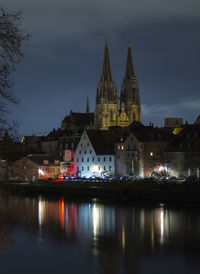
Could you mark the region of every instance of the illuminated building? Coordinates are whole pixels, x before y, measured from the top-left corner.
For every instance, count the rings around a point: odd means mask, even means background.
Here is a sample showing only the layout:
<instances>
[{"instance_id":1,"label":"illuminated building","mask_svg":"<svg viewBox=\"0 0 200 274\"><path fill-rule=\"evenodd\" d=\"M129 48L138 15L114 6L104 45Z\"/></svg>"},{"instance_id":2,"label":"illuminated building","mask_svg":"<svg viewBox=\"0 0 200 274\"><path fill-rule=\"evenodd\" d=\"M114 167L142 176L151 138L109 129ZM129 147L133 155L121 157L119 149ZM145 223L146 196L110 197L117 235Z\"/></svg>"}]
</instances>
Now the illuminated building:
<instances>
[{"instance_id":1,"label":"illuminated building","mask_svg":"<svg viewBox=\"0 0 200 274\"><path fill-rule=\"evenodd\" d=\"M24 178L28 178L33 180L36 179L46 179L55 177L59 175L60 169L60 161L58 160L52 159L52 157L48 155L34 154L36 155L28 155L27 157L23 157L15 162L13 166L13 177Z\"/></svg>"},{"instance_id":2,"label":"illuminated building","mask_svg":"<svg viewBox=\"0 0 200 274\"><path fill-rule=\"evenodd\" d=\"M65 150L64 155L64 162L61 162L60 165L60 175L62 176L66 176L75 177L76 175L76 171L74 167L74 151L72 151L68 149L69 150Z\"/></svg>"},{"instance_id":3,"label":"illuminated building","mask_svg":"<svg viewBox=\"0 0 200 274\"><path fill-rule=\"evenodd\" d=\"M104 53L104 57L102 73L99 82L97 86L96 99L96 104L94 116L94 127L97 129L107 129L111 126L117 126L126 127L130 125L133 121L141 121L141 106L139 90L137 77L134 72L133 66L131 48L129 44L128 51L125 76L123 82L120 97L120 110L118 107L118 93L116 83L115 83L111 72L110 61L109 57L108 44L107 40L106 40Z\"/></svg>"},{"instance_id":4,"label":"illuminated building","mask_svg":"<svg viewBox=\"0 0 200 274\"><path fill-rule=\"evenodd\" d=\"M115 167L116 175L124 176L143 177L147 177L154 171L160 172L160 166L163 166L164 162L164 152L169 140L173 138L173 134L167 129L163 129L155 128L152 126L145 126L138 122L133 122L129 128L130 131L128 136L123 140L115 144Z\"/></svg>"},{"instance_id":5,"label":"illuminated building","mask_svg":"<svg viewBox=\"0 0 200 274\"><path fill-rule=\"evenodd\" d=\"M164 154L165 161L168 168L171 176L186 176L191 177L189 176L194 176L198 178L200 177L199 173L200 169L200 125L196 120L195 123L191 125L186 124L182 129L179 134L175 135L173 139L169 143Z\"/></svg>"},{"instance_id":6,"label":"illuminated building","mask_svg":"<svg viewBox=\"0 0 200 274\"><path fill-rule=\"evenodd\" d=\"M115 164L114 143L118 140L123 136L124 132L120 130L118 132L115 130L102 131L100 130L85 130L81 138L76 150L74 157L74 164L76 168L78 176L85 177L98 176L98 177L106 175L114 175L115 171Z\"/></svg>"}]
</instances>

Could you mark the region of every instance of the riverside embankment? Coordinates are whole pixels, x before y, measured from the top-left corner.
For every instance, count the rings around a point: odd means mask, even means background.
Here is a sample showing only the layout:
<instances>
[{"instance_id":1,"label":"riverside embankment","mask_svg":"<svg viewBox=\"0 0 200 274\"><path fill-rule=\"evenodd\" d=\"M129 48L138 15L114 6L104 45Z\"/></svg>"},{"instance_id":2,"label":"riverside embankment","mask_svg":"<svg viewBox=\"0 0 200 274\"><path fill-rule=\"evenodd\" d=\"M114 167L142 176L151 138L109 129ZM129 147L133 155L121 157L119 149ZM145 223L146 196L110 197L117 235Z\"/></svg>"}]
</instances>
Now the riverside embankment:
<instances>
[{"instance_id":1,"label":"riverside embankment","mask_svg":"<svg viewBox=\"0 0 200 274\"><path fill-rule=\"evenodd\" d=\"M184 183L180 184L174 183L142 182L102 182L98 183L90 182L52 182L18 183L12 183L2 182L0 185L0 189L9 192L10 194L27 195L60 195L73 198L73 197L82 198L96 198L100 200L114 200L118 202L123 202L132 203L136 202L147 203L182 204L200 205L200 183Z\"/></svg>"}]
</instances>

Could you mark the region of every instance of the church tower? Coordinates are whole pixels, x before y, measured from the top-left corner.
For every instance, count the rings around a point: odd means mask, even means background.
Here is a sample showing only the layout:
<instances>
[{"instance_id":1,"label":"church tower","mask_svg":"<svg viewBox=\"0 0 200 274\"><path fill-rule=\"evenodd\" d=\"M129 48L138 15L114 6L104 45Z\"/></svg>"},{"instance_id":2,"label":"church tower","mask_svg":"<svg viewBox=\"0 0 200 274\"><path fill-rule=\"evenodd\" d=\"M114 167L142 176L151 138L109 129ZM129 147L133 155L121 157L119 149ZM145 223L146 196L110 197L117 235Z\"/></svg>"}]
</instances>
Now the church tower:
<instances>
[{"instance_id":1,"label":"church tower","mask_svg":"<svg viewBox=\"0 0 200 274\"><path fill-rule=\"evenodd\" d=\"M109 56L108 45L107 38L106 40L104 53L104 57L102 73L100 78L99 83L97 86L96 99L96 104L94 116L94 124L95 128L100 129L108 129L109 126L115 126L117 125L118 115L118 96L117 87L114 82L111 72Z\"/></svg>"},{"instance_id":2,"label":"church tower","mask_svg":"<svg viewBox=\"0 0 200 274\"><path fill-rule=\"evenodd\" d=\"M128 46L128 50L126 68L125 77L124 77L122 86L121 90L120 101L120 106L122 110L124 108L130 122L131 123L135 121L141 121L141 104L137 77L134 72L133 64L132 59L132 54L130 44Z\"/></svg>"}]
</instances>

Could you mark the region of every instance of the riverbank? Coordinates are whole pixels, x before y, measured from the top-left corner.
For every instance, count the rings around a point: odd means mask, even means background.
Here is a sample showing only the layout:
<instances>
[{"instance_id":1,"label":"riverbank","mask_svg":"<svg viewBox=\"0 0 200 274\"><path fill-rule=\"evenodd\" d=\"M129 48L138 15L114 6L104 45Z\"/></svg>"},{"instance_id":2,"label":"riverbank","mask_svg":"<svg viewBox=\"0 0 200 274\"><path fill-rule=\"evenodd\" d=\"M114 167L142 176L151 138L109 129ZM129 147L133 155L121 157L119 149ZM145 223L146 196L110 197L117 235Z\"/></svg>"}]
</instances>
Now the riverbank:
<instances>
[{"instance_id":1,"label":"riverbank","mask_svg":"<svg viewBox=\"0 0 200 274\"><path fill-rule=\"evenodd\" d=\"M105 182L98 183L90 182L54 182L20 183L9 183L5 182L0 184L0 189L7 191L12 194L25 195L60 195L73 198L73 197L82 198L96 198L100 200L114 200L120 202L132 203L136 202L147 203L181 204L195 204L200 205L200 183L186 183L182 184L170 183L165 183L159 184L156 182L148 182L144 183L140 182Z\"/></svg>"}]
</instances>

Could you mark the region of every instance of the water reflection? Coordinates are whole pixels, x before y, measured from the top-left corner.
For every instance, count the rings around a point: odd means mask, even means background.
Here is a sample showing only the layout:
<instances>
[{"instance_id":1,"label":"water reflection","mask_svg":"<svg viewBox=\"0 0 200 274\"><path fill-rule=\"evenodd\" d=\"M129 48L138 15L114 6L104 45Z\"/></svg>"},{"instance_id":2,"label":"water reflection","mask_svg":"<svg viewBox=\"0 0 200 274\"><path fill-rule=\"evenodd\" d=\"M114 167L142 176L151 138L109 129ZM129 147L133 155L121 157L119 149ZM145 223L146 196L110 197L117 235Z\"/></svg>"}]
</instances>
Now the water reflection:
<instances>
[{"instance_id":1,"label":"water reflection","mask_svg":"<svg viewBox=\"0 0 200 274\"><path fill-rule=\"evenodd\" d=\"M7 208L2 204L0 204L0 252L7 253L10 245L14 243L13 242L11 238L12 234L11 227L11 215L10 217Z\"/></svg>"},{"instance_id":2,"label":"water reflection","mask_svg":"<svg viewBox=\"0 0 200 274\"><path fill-rule=\"evenodd\" d=\"M198 211L193 209L187 211L168 209L162 205L155 208L147 208L130 206L106 205L97 202L89 203L79 203L71 202L63 197L57 200L50 200L43 197L34 198L14 197L9 197L4 200L15 223L19 224L30 236L34 234L37 235L38 241L44 245L49 244L52 242L71 248L70 242L77 245L79 249L84 251L89 260L96 258L95 264L98 270L95 273L109 274L124 273L147 273L149 266L157 270L153 273L168 273L170 267L172 268L171 273L176 272L187 265L190 269L190 273L194 273L200 265L198 258L200 254L200 215ZM181 265L178 265L174 257L178 254ZM84 265L86 269L85 273L92 273L88 265ZM162 262L168 265L167 269L163 268ZM0 213L1 225L4 219ZM4 235L1 231L0 229L0 235ZM77 261L80 255L77 254ZM4 236L0 236L2 241Z\"/></svg>"}]
</instances>

